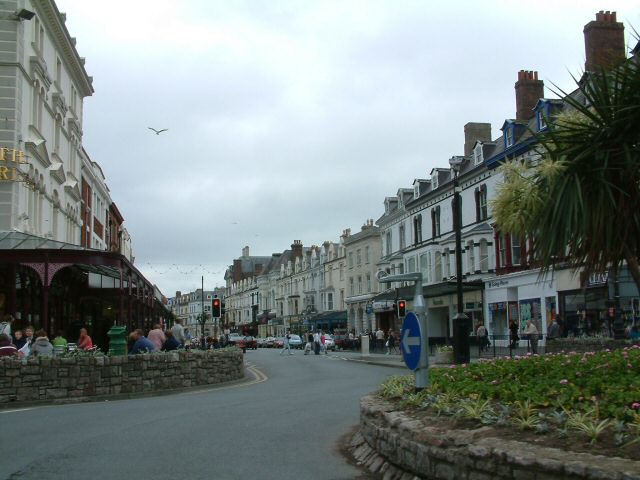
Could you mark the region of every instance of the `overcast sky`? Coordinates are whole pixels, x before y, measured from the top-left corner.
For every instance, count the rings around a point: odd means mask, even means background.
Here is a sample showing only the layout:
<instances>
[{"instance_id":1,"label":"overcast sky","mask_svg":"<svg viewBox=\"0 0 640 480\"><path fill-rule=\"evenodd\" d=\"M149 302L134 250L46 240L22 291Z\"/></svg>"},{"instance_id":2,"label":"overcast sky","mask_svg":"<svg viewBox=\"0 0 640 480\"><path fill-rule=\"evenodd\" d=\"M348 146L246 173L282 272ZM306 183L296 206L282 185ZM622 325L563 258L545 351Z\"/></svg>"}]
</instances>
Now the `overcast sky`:
<instances>
[{"instance_id":1,"label":"overcast sky","mask_svg":"<svg viewBox=\"0 0 640 480\"><path fill-rule=\"evenodd\" d=\"M447 167L450 156L463 154L463 125L470 121L490 122L495 139L504 120L515 116L514 84L521 69L538 71L550 98L552 82L565 89L572 89L571 74L579 75L584 65L583 27L600 10L614 10L625 24L628 43L635 45L631 26L640 31L640 7L637 1L401 1L266 1L57 0L58 8L67 14L67 26L94 82L95 94L85 100L83 143L90 156L102 166L112 195L132 236L136 266L168 296L199 288L203 274L206 289L224 285L224 270L247 244L253 256L281 252L298 239L306 246L337 240L345 227L357 232L366 219L382 215L384 198L411 184L415 178L428 178L433 167ZM157 136L146 127L169 129Z\"/></svg>"}]
</instances>

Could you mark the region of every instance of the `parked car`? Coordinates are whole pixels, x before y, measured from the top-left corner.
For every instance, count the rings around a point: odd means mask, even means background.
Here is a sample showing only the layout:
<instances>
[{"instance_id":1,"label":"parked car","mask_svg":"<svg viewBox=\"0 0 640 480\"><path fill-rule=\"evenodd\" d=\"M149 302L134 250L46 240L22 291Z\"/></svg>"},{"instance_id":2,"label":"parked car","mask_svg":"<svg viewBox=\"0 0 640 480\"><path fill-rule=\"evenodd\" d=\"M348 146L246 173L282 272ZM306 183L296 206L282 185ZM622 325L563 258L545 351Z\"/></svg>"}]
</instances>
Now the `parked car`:
<instances>
[{"instance_id":1,"label":"parked car","mask_svg":"<svg viewBox=\"0 0 640 480\"><path fill-rule=\"evenodd\" d=\"M302 339L299 335L295 334L290 334L290 336L289 343L291 348L295 348L297 349L304 348L304 343Z\"/></svg>"},{"instance_id":2,"label":"parked car","mask_svg":"<svg viewBox=\"0 0 640 480\"><path fill-rule=\"evenodd\" d=\"M332 335L326 333L325 338L325 349L335 351L336 347L334 339Z\"/></svg>"},{"instance_id":3,"label":"parked car","mask_svg":"<svg viewBox=\"0 0 640 480\"><path fill-rule=\"evenodd\" d=\"M275 346L276 338L272 336L270 336L265 339L265 344L263 345L267 348L272 348Z\"/></svg>"},{"instance_id":4,"label":"parked car","mask_svg":"<svg viewBox=\"0 0 640 480\"><path fill-rule=\"evenodd\" d=\"M256 338L252 336L245 336L242 341L244 344L246 348L256 350L258 347Z\"/></svg>"}]
</instances>

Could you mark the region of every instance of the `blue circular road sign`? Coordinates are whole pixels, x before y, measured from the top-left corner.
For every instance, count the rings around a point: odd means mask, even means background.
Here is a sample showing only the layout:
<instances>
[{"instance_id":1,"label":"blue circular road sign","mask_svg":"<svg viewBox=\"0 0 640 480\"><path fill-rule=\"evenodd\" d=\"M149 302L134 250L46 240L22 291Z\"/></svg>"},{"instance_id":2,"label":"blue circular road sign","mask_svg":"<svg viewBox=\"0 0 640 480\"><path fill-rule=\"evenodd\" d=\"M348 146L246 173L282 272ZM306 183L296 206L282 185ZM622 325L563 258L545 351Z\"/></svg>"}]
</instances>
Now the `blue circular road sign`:
<instances>
[{"instance_id":1,"label":"blue circular road sign","mask_svg":"<svg viewBox=\"0 0 640 480\"><path fill-rule=\"evenodd\" d=\"M414 312L408 312L402 324L401 347L404 362L410 370L415 370L418 368L420 360L422 348L422 336L418 318Z\"/></svg>"}]
</instances>

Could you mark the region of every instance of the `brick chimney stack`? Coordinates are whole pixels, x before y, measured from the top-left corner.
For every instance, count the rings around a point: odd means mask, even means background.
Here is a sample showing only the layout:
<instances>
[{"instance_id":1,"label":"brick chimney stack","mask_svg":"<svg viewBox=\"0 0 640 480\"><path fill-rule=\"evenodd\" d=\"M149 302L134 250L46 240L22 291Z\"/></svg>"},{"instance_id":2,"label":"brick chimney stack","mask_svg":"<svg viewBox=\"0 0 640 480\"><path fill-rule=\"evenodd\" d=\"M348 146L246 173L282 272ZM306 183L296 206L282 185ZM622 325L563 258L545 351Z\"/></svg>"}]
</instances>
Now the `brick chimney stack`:
<instances>
[{"instance_id":1,"label":"brick chimney stack","mask_svg":"<svg viewBox=\"0 0 640 480\"><path fill-rule=\"evenodd\" d=\"M476 141L489 142L491 141L491 123L468 122L464 127L465 142L464 147L464 156L468 157L472 155L474 146Z\"/></svg>"},{"instance_id":2,"label":"brick chimney stack","mask_svg":"<svg viewBox=\"0 0 640 480\"><path fill-rule=\"evenodd\" d=\"M616 20L616 12L604 11L600 11L596 16L596 20L588 23L584 28L586 62L585 63L585 70L593 72L602 69L609 69L624 61L626 57L625 52L624 25Z\"/></svg>"},{"instance_id":3,"label":"brick chimney stack","mask_svg":"<svg viewBox=\"0 0 640 480\"><path fill-rule=\"evenodd\" d=\"M293 244L291 246L292 253L293 259L300 257L302 257L302 253L303 247L301 240L294 240Z\"/></svg>"},{"instance_id":4,"label":"brick chimney stack","mask_svg":"<svg viewBox=\"0 0 640 480\"><path fill-rule=\"evenodd\" d=\"M518 80L515 84L516 98L516 120L526 121L534 116L533 109L540 98L544 98L544 85L543 81L538 79L538 72L522 70L518 72Z\"/></svg>"}]
</instances>

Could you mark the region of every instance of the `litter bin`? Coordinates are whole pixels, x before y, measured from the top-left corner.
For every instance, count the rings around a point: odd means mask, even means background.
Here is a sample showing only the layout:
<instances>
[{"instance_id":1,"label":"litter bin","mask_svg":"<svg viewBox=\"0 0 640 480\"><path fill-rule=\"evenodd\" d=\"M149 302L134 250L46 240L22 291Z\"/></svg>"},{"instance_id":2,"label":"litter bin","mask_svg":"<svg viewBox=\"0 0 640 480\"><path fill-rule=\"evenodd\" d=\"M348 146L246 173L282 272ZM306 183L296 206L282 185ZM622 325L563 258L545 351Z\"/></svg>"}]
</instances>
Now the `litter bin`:
<instances>
[{"instance_id":1,"label":"litter bin","mask_svg":"<svg viewBox=\"0 0 640 480\"><path fill-rule=\"evenodd\" d=\"M127 351L126 328L123 326L118 326L114 325L107 333L109 337L109 346L108 355L125 355Z\"/></svg>"},{"instance_id":2,"label":"litter bin","mask_svg":"<svg viewBox=\"0 0 640 480\"><path fill-rule=\"evenodd\" d=\"M454 358L455 364L469 363L470 359L470 343L471 321L464 312L463 314L457 314L453 320L453 338Z\"/></svg>"},{"instance_id":3,"label":"litter bin","mask_svg":"<svg viewBox=\"0 0 640 480\"><path fill-rule=\"evenodd\" d=\"M361 335L360 338L361 350L361 354L364 355L369 355L369 336L367 335Z\"/></svg>"}]
</instances>

